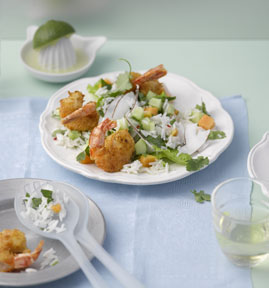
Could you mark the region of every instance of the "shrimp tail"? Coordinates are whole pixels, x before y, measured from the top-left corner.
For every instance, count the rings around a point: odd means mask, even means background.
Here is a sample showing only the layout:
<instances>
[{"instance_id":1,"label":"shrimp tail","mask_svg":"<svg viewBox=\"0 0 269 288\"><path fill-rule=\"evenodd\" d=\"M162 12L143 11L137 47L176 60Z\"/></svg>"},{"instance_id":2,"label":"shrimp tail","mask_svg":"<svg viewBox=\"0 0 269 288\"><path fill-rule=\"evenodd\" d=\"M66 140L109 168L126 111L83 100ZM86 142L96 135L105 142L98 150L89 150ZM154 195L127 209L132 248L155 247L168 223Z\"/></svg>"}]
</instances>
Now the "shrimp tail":
<instances>
[{"instance_id":1,"label":"shrimp tail","mask_svg":"<svg viewBox=\"0 0 269 288\"><path fill-rule=\"evenodd\" d=\"M34 251L30 253L23 253L19 254L14 257L14 269L21 269L29 267L32 264L36 261L40 254L42 250L44 243L44 242L42 239Z\"/></svg>"},{"instance_id":2,"label":"shrimp tail","mask_svg":"<svg viewBox=\"0 0 269 288\"><path fill-rule=\"evenodd\" d=\"M149 70L139 77L134 80L133 83L135 85L139 85L139 86L145 82L153 80L156 80L166 75L167 73L167 71L162 64L158 66Z\"/></svg>"},{"instance_id":3,"label":"shrimp tail","mask_svg":"<svg viewBox=\"0 0 269 288\"><path fill-rule=\"evenodd\" d=\"M98 148L102 147L104 145L105 137L105 133L109 130L116 127L117 124L116 121L111 120L107 118L103 121L96 127L95 127L90 135L89 141L89 145L91 149Z\"/></svg>"},{"instance_id":4,"label":"shrimp tail","mask_svg":"<svg viewBox=\"0 0 269 288\"><path fill-rule=\"evenodd\" d=\"M62 124L66 124L76 119L81 118L87 116L89 116L96 112L96 102L89 102L82 107L76 110L61 120Z\"/></svg>"}]
</instances>

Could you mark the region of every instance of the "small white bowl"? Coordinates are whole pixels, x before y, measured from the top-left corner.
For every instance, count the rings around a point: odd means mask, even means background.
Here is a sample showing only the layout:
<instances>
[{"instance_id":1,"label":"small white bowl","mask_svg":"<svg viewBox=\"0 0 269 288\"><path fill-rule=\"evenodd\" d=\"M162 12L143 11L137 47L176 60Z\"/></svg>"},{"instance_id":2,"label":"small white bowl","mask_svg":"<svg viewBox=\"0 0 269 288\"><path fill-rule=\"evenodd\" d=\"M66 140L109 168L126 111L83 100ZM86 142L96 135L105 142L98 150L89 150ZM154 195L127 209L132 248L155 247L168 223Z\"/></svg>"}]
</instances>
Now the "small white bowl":
<instances>
[{"instance_id":1,"label":"small white bowl","mask_svg":"<svg viewBox=\"0 0 269 288\"><path fill-rule=\"evenodd\" d=\"M27 38L22 47L20 54L22 62L30 74L34 77L44 81L58 83L67 82L78 78L87 72L90 67L94 61L96 56L96 53L101 47L106 42L107 38L103 36L93 37L83 37L76 34L72 35L70 39L75 49L81 51L86 55L87 61L77 69L69 72L60 73L50 72L40 70L29 63L27 59L31 53L35 53L32 44L32 40L35 33L39 26L29 26L27 29Z\"/></svg>"}]
</instances>

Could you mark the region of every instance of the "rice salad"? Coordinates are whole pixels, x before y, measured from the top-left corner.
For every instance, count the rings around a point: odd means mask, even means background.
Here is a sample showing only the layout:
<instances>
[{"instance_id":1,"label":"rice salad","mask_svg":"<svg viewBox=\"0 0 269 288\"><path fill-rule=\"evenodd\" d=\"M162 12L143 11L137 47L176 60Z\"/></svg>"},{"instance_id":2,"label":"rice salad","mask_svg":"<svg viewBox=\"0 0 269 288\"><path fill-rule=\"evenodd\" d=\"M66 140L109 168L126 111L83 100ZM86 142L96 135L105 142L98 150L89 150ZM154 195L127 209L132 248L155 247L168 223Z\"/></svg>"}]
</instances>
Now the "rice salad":
<instances>
[{"instance_id":1,"label":"rice salad","mask_svg":"<svg viewBox=\"0 0 269 288\"><path fill-rule=\"evenodd\" d=\"M87 99L85 103L90 100L96 102L96 110L100 116L99 123L106 118L116 120L117 124L114 128L106 132L106 136L110 135L120 130L127 130L132 137L135 143L135 152L129 164L124 164L121 172L131 174L137 174L144 173L151 174L168 173L170 169L170 164L175 164L185 166L187 171L196 171L201 169L209 164L209 158L196 155L205 149L210 143L210 141L222 139L226 137L225 131L217 131L214 118L208 113L205 102L198 103L190 111L182 113L179 107L175 107L174 102L176 97L170 94L168 89L163 83L159 83L163 88L162 93L156 93L149 90L146 94L140 91L138 86L131 92L131 66L130 71L119 74L115 80L100 79L95 84L87 86ZM86 132L72 131L62 126L51 132L52 136L55 141L55 144L60 145L68 149L78 149L77 161L84 164L89 164L94 162L83 163L84 157L90 157L88 140L90 136L90 132ZM55 110L52 117L59 119L59 111Z\"/></svg>"},{"instance_id":2,"label":"rice salad","mask_svg":"<svg viewBox=\"0 0 269 288\"><path fill-rule=\"evenodd\" d=\"M20 214L24 218L30 218L34 225L39 228L44 232L48 233L53 232L60 233L66 230L64 220L67 214L67 211L65 207L68 203L69 199L65 193L56 193L51 185L45 185L39 191L27 192L23 200L24 205L26 209Z\"/></svg>"}]
</instances>

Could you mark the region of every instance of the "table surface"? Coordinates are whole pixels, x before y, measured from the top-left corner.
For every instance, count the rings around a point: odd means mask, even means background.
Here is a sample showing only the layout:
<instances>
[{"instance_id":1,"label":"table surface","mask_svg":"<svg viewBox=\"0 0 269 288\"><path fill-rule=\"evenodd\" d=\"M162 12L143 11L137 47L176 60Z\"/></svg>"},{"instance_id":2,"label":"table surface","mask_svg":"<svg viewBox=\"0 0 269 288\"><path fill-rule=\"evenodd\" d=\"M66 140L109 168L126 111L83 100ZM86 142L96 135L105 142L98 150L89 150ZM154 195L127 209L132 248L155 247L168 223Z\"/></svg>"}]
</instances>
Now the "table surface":
<instances>
[{"instance_id":1,"label":"table surface","mask_svg":"<svg viewBox=\"0 0 269 288\"><path fill-rule=\"evenodd\" d=\"M107 72L126 69L125 64L117 60L119 57L128 59L132 64L134 70L143 70L163 63L168 71L179 74L190 79L201 87L209 91L218 98L237 94L241 94L246 101L249 113L249 136L251 147L259 141L268 128L266 118L268 114L269 100L269 87L268 83L269 67L269 41L261 41L257 40L251 41L211 41L149 40L109 40L98 54L94 63L85 77L93 76ZM19 52L23 41L3 40L0 43L0 98L23 97L37 97L48 98L63 85L46 83L32 78L25 70L20 61ZM269 260L252 269L253 288L259 288L268 287L269 273Z\"/></svg>"}]
</instances>

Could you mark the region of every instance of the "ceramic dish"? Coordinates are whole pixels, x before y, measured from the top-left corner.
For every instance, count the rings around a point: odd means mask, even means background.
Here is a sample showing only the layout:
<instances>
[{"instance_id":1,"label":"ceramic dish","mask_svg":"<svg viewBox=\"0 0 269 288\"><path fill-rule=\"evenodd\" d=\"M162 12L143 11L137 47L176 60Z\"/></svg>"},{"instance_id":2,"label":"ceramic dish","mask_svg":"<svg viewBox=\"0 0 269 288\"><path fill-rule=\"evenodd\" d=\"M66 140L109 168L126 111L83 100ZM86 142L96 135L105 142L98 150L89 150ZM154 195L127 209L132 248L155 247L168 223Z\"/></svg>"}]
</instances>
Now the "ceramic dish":
<instances>
[{"instance_id":1,"label":"ceramic dish","mask_svg":"<svg viewBox=\"0 0 269 288\"><path fill-rule=\"evenodd\" d=\"M18 273L1 273L0 280L0 285L17 286L26 286L44 283L59 279L68 275L78 270L79 266L60 242L56 240L44 239L45 241L43 252L53 247L59 259L59 264L31 273L22 272ZM15 194L18 189L24 189L25 185L43 181L52 182L48 180L30 179L10 179L0 181L0 193L1 197L0 204L0 232L4 229L12 229L16 228L21 230L26 234L28 248L33 249L41 239L39 236L31 232L21 225L16 215L14 208L14 198ZM98 242L102 245L105 237L105 221L101 211L93 201L89 198L89 207L90 211L89 216L89 225L88 223L89 230ZM30 267L37 269L39 269L42 258L42 252L38 260ZM66 189L72 190L75 195L77 189L70 185L62 183L59 183ZM90 259L94 258L91 254L87 253Z\"/></svg>"},{"instance_id":2,"label":"ceramic dish","mask_svg":"<svg viewBox=\"0 0 269 288\"><path fill-rule=\"evenodd\" d=\"M27 38L22 47L20 55L22 62L27 70L33 77L49 82L53 82L57 83L66 82L76 79L80 77L87 72L94 61L96 56L97 52L106 41L106 37L102 36L96 37L83 37L76 34L72 35L70 39L75 49L79 49L86 55L87 59L84 65L77 69L76 70L64 73L56 73L44 72L41 70L34 68L29 62L29 56L33 49L32 46L32 40L35 33L39 26L29 26L27 29Z\"/></svg>"},{"instance_id":3,"label":"ceramic dish","mask_svg":"<svg viewBox=\"0 0 269 288\"><path fill-rule=\"evenodd\" d=\"M249 153L248 158L248 171L251 177L254 178L268 182L266 183L267 187L269 191L269 177L268 173L269 169L269 132L266 132L263 136L260 142L259 142L253 147Z\"/></svg>"},{"instance_id":4,"label":"ceramic dish","mask_svg":"<svg viewBox=\"0 0 269 288\"><path fill-rule=\"evenodd\" d=\"M51 158L64 167L89 178L102 181L133 185L150 185L171 182L186 177L193 173L187 171L185 167L177 165L170 165L173 170L166 174L164 173L156 175L142 174L135 175L122 172L112 173L107 173L100 169L95 165L83 165L76 161L77 151L66 149L55 144L51 135L53 131L57 128L57 121L51 117L52 111L59 107L59 100L68 96L68 91L80 90L83 93L87 94L86 88L89 83L93 85L98 79L103 78L114 79L120 73L118 72L104 74L96 77L81 79L67 85L55 93L50 99L45 110L41 115L39 128L40 128L42 144L45 150ZM211 141L212 143L201 153L197 154L197 157L201 155L209 158L210 163L214 162L223 151L228 147L232 140L234 131L233 121L230 116L222 107L218 99L208 92L200 88L189 80L180 76L169 73L159 81L164 83L172 95L177 97L174 103L176 108L183 112L183 110L190 111L195 105L204 101L209 112L215 120L218 130L223 130L226 134L226 138L219 140Z\"/></svg>"}]
</instances>

